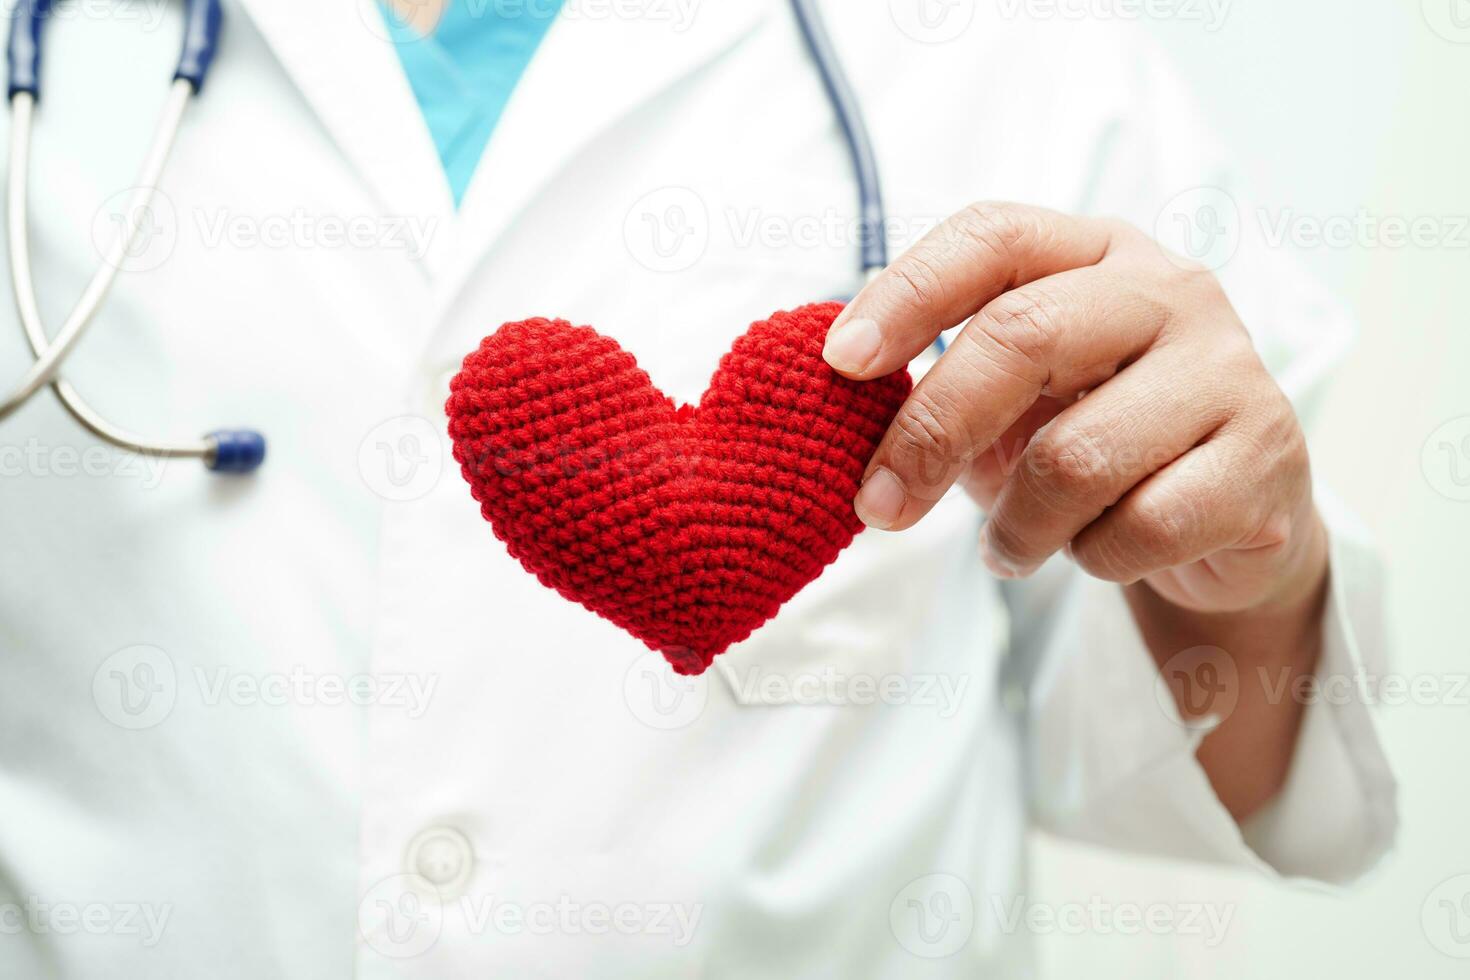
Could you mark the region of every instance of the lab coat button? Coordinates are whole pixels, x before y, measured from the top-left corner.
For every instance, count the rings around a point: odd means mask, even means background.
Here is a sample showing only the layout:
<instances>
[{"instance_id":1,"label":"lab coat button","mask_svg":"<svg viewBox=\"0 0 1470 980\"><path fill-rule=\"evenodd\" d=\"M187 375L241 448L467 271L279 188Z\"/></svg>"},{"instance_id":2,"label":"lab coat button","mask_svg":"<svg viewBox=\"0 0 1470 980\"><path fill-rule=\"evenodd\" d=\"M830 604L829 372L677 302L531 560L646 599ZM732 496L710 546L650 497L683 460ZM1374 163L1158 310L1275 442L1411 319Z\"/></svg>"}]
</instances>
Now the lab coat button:
<instances>
[{"instance_id":1,"label":"lab coat button","mask_svg":"<svg viewBox=\"0 0 1470 980\"><path fill-rule=\"evenodd\" d=\"M455 828L440 826L427 829L414 836L407 849L405 859L406 870L418 875L435 889L442 900L462 895L473 873L475 861L473 846L467 836Z\"/></svg>"}]
</instances>

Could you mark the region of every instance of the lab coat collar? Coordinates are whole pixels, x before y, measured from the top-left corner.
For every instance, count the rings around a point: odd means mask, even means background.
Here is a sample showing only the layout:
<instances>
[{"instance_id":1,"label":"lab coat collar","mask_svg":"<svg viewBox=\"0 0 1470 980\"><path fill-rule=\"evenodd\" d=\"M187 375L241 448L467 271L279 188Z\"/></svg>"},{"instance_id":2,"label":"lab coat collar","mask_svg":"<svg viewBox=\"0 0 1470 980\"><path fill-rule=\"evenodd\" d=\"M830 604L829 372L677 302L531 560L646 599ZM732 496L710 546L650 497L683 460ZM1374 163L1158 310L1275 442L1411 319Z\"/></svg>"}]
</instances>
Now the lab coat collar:
<instances>
[{"instance_id":1,"label":"lab coat collar","mask_svg":"<svg viewBox=\"0 0 1470 980\"><path fill-rule=\"evenodd\" d=\"M516 88L486 148L461 205L457 246L439 296L451 303L500 237L584 146L615 128L623 117L744 39L768 14L772 0L643 0L633 5L569 0ZM636 8L640 16L615 15Z\"/></svg>"},{"instance_id":2,"label":"lab coat collar","mask_svg":"<svg viewBox=\"0 0 1470 980\"><path fill-rule=\"evenodd\" d=\"M341 0L305 3L294 0L239 0L351 166L361 176L385 214L423 221L440 231L432 236L422 265L427 275L434 275L452 253L452 235L442 233L456 220L452 196L430 135L375 0Z\"/></svg>"},{"instance_id":3,"label":"lab coat collar","mask_svg":"<svg viewBox=\"0 0 1470 980\"><path fill-rule=\"evenodd\" d=\"M424 260L441 311L451 304L499 237L581 148L616 125L622 117L735 45L767 16L774 0L650 0L631 4L590 0L566 5L521 79L481 159L458 214L431 138L374 0L306 4L295 0L240 0L339 147L389 213L433 220L437 229Z\"/></svg>"}]
</instances>

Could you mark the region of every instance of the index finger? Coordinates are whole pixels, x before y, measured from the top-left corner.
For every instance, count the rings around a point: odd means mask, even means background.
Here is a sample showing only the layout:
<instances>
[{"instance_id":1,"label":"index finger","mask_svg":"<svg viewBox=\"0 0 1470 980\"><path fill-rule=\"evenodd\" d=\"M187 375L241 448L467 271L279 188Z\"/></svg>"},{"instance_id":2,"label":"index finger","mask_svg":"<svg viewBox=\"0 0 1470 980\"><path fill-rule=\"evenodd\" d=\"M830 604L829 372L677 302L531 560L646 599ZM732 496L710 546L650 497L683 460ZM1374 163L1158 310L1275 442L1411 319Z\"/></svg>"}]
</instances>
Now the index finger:
<instances>
[{"instance_id":1,"label":"index finger","mask_svg":"<svg viewBox=\"0 0 1470 980\"><path fill-rule=\"evenodd\" d=\"M823 357L837 373L860 381L880 377L899 369L925 350L943 330L957 325L1006 292L1048 276L1097 264L1105 257L1112 243L1111 223L1023 205L987 203L969 206L933 229L870 282L837 318L828 334Z\"/></svg>"},{"instance_id":2,"label":"index finger","mask_svg":"<svg viewBox=\"0 0 1470 980\"><path fill-rule=\"evenodd\" d=\"M1138 284L1130 285L1105 264L1061 273L1013 290L986 305L957 336L952 346L917 383L872 456L854 506L866 525L900 531L920 520L979 455L988 449L1043 393L1068 401L1085 391L1106 388L1119 366L1134 360L1159 343L1170 317L1170 309Z\"/></svg>"}]
</instances>

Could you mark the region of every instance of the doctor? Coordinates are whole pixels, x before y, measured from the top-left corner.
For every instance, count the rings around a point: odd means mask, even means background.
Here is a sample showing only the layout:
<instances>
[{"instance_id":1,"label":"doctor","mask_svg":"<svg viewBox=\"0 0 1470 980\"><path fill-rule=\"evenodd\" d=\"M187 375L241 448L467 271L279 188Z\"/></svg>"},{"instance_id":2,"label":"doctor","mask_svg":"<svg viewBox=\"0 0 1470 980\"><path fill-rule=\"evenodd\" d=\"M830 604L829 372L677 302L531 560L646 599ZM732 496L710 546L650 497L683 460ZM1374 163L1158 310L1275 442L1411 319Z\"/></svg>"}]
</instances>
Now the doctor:
<instances>
[{"instance_id":1,"label":"doctor","mask_svg":"<svg viewBox=\"0 0 1470 980\"><path fill-rule=\"evenodd\" d=\"M873 528L772 621L696 680L679 679L634 640L535 583L489 533L448 455L442 404L459 360L502 321L543 314L590 324L618 340L673 398L696 400L720 356L753 319L854 290L854 190L844 145L787 5L779 0L533 3L457 0L399 5L241 0L149 214L120 214L177 46L175 7L59 5L50 28L30 194L43 318L58 323L116 221L147 221L102 318L62 373L90 401L133 429L189 435L206 420L246 421L272 440L267 464L244 480L109 450L78 431L54 400L37 399L3 423L0 589L0 972L8 976L1019 977L1035 971L1025 920L1028 827L1123 850L1346 883L1375 865L1395 833L1394 786L1365 706L1292 696L1308 680L1350 676L1381 658L1372 563L1312 484L1299 421L1349 334L1340 312L1264 242L1211 140L1154 52L1116 24L1051 19L964 2L825 5L878 148L897 260L855 299L828 338L827 360L851 378L927 370L875 457L855 507ZM30 363L13 322L0 363ZM955 326L945 358L922 354L938 332Z\"/></svg>"}]
</instances>

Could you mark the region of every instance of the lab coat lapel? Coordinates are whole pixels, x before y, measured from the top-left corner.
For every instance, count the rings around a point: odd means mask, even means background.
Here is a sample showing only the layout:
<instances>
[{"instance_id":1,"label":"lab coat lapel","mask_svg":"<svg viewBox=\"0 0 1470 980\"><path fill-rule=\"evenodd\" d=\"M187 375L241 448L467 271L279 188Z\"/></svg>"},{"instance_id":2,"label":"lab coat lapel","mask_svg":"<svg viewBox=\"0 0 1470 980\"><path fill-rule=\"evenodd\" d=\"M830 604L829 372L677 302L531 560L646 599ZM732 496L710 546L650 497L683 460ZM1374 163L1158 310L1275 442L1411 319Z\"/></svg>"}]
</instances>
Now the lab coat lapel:
<instances>
[{"instance_id":1,"label":"lab coat lapel","mask_svg":"<svg viewBox=\"0 0 1470 980\"><path fill-rule=\"evenodd\" d=\"M370 189L385 214L428 222L440 232L431 236L424 260L424 272L433 276L453 251L452 235L442 233L455 222L452 198L433 144L375 0L338 0L304 3L294 0L239 0L346 158Z\"/></svg>"},{"instance_id":2,"label":"lab coat lapel","mask_svg":"<svg viewBox=\"0 0 1470 980\"><path fill-rule=\"evenodd\" d=\"M737 44L770 13L772 0L689 0L644 4L645 13L640 17L590 16L586 7L576 16L569 7L552 27L518 85L482 157L461 206L456 246L443 281L435 285L440 302L450 306L497 239L582 148L617 125L621 118Z\"/></svg>"}]
</instances>

